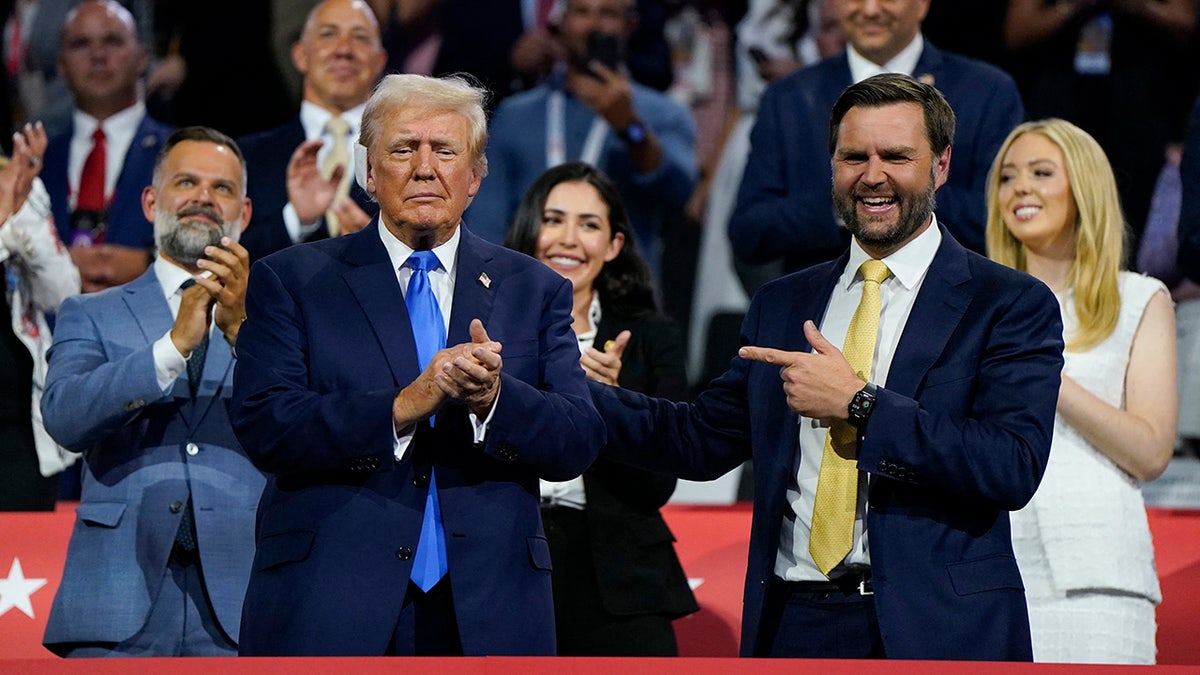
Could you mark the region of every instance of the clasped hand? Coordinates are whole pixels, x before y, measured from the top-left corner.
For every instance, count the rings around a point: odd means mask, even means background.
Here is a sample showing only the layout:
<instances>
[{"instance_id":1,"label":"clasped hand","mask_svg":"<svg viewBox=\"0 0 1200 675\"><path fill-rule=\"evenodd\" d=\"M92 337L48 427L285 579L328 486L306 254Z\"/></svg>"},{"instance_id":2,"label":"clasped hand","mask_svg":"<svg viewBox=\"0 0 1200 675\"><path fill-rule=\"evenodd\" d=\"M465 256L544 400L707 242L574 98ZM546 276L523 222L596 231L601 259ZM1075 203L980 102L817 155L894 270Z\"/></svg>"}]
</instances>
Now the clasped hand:
<instances>
[{"instance_id":1,"label":"clasped hand","mask_svg":"<svg viewBox=\"0 0 1200 675\"><path fill-rule=\"evenodd\" d=\"M230 344L234 345L245 315L245 296L248 278L249 258L247 250L231 238L222 236L221 246L207 246L205 252L206 258L197 261L197 267L212 274L195 275L196 285L184 290L178 314L170 335L177 350L186 357L195 349L209 329L210 322L214 322Z\"/></svg>"},{"instance_id":2,"label":"clasped hand","mask_svg":"<svg viewBox=\"0 0 1200 675\"><path fill-rule=\"evenodd\" d=\"M855 394L864 384L839 350L823 337L810 319L804 323L805 337L814 349L813 353L795 352L752 346L742 347L737 354L744 359L780 366L780 375L789 408L802 416L822 420L848 420L848 407Z\"/></svg>"},{"instance_id":3,"label":"clasped hand","mask_svg":"<svg viewBox=\"0 0 1200 675\"><path fill-rule=\"evenodd\" d=\"M401 430L418 421L434 415L448 400L466 404L480 419L488 415L500 388L500 373L502 368L501 343L491 340L479 318L470 323L471 342L445 348L436 353L416 380L399 392L394 400L393 409L395 428Z\"/></svg>"}]
</instances>

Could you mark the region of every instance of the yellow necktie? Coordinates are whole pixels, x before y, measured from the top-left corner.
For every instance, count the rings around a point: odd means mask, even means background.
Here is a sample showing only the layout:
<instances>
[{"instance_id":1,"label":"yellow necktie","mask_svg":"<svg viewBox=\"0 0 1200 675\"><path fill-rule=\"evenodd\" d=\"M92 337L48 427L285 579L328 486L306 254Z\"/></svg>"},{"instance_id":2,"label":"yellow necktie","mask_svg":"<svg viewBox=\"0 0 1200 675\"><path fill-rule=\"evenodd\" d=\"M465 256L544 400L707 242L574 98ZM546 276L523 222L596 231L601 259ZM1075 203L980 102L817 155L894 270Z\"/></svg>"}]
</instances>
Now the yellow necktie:
<instances>
[{"instance_id":1,"label":"yellow necktie","mask_svg":"<svg viewBox=\"0 0 1200 675\"><path fill-rule=\"evenodd\" d=\"M350 128L348 122L339 116L334 115L326 122L325 131L332 137L332 143L321 168L322 177L328 179L338 166L344 166L346 169L335 191L334 205L348 194L353 171L350 162L347 138ZM337 236L340 231L338 218L331 208L326 214L326 221L330 236Z\"/></svg>"},{"instance_id":2,"label":"yellow necktie","mask_svg":"<svg viewBox=\"0 0 1200 675\"><path fill-rule=\"evenodd\" d=\"M839 419L831 424L824 446L814 504L809 550L819 570L826 575L849 554L852 544L857 495L858 472L856 464L856 429ZM880 283L890 276L890 271L881 260L868 260L858 268L864 279L861 299L848 328L842 353L863 382L869 382L877 337L881 306Z\"/></svg>"}]
</instances>

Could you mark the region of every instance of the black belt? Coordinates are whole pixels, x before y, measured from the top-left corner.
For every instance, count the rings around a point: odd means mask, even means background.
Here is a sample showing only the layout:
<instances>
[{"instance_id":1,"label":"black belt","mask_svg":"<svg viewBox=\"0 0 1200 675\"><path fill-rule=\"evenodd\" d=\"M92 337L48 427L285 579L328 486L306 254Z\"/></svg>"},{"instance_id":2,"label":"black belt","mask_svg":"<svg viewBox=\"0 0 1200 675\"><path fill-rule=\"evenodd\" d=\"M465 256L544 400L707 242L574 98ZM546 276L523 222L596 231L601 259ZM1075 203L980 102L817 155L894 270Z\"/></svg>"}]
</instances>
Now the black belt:
<instances>
[{"instance_id":1,"label":"black belt","mask_svg":"<svg viewBox=\"0 0 1200 675\"><path fill-rule=\"evenodd\" d=\"M852 572L827 581L788 581L775 577L772 582L785 593L829 593L856 594L865 596L874 594L871 571L867 570L863 572Z\"/></svg>"}]
</instances>

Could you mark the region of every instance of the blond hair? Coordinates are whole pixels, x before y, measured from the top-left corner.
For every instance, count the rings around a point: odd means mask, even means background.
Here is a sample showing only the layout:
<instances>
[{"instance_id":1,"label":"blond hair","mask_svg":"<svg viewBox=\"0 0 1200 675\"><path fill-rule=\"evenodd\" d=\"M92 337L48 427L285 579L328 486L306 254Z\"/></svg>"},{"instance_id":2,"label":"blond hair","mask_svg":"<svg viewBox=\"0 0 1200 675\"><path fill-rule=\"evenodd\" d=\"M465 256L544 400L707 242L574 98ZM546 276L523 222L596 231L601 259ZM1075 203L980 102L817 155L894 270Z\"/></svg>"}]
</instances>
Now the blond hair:
<instances>
[{"instance_id":1,"label":"blond hair","mask_svg":"<svg viewBox=\"0 0 1200 675\"><path fill-rule=\"evenodd\" d=\"M1109 336L1116 327L1120 308L1118 277L1124 254L1126 228L1112 168L1102 148L1092 136L1073 124L1061 119L1047 119L1018 125L1008 136L996 155L987 179L987 204L986 245L989 258L1013 268L1027 272L1026 248L1005 225L998 195L1001 166L1009 149L1016 139L1027 133L1039 134L1056 145L1062 151L1072 199L1076 207L1075 246L1068 282L1074 293L1078 327L1073 335L1065 336L1067 350L1082 351L1094 346Z\"/></svg>"},{"instance_id":2,"label":"blond hair","mask_svg":"<svg viewBox=\"0 0 1200 675\"><path fill-rule=\"evenodd\" d=\"M456 75L433 77L415 74L392 74L384 77L379 83L367 103L362 116L359 143L369 150L378 138L385 118L401 108L414 107L431 114L453 112L463 115L468 123L468 150L472 157L477 174L482 177L487 175L487 163L485 153L487 138L487 122L484 107L487 96L487 90L469 81L466 76Z\"/></svg>"}]
</instances>

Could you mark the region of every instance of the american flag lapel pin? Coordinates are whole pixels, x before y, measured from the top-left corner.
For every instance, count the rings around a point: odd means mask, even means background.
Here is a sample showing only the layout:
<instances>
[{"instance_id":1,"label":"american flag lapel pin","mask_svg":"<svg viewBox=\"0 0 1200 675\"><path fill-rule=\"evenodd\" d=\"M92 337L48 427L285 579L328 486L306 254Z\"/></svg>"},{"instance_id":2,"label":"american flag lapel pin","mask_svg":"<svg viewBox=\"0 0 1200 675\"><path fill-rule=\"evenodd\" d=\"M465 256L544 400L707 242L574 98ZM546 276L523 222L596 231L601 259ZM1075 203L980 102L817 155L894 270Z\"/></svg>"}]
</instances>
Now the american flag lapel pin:
<instances>
[{"instance_id":1,"label":"american flag lapel pin","mask_svg":"<svg viewBox=\"0 0 1200 675\"><path fill-rule=\"evenodd\" d=\"M478 277L478 281L483 285L485 289L490 289L492 281L486 272L481 272Z\"/></svg>"},{"instance_id":2,"label":"american flag lapel pin","mask_svg":"<svg viewBox=\"0 0 1200 675\"><path fill-rule=\"evenodd\" d=\"M917 80L922 83L927 85L934 86L935 84L935 76L930 73L924 73L917 77Z\"/></svg>"}]
</instances>

